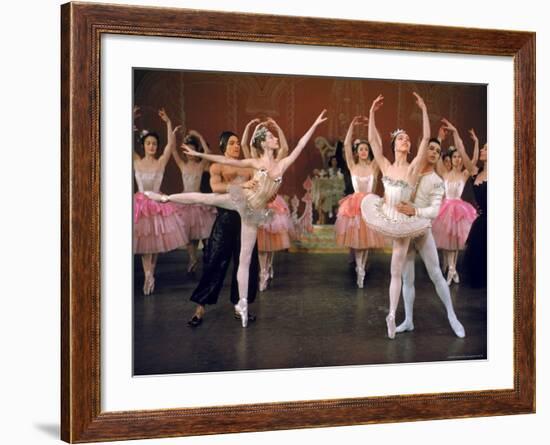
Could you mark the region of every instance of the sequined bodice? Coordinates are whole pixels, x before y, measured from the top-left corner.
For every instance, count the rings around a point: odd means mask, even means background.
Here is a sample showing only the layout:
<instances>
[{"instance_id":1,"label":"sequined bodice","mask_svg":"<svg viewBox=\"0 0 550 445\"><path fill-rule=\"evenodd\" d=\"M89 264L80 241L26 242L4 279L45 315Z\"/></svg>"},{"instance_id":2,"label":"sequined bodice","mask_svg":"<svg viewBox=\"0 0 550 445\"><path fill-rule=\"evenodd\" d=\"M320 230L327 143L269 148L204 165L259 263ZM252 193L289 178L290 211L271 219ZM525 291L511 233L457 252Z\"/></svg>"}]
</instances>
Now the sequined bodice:
<instances>
[{"instance_id":1,"label":"sequined bodice","mask_svg":"<svg viewBox=\"0 0 550 445\"><path fill-rule=\"evenodd\" d=\"M159 192L163 177L164 171L165 170L161 170L153 172L146 172L134 170L135 174L135 178L138 186L138 191L143 192L148 191Z\"/></svg>"},{"instance_id":2,"label":"sequined bodice","mask_svg":"<svg viewBox=\"0 0 550 445\"><path fill-rule=\"evenodd\" d=\"M397 204L404 202L410 202L413 191L414 193L414 189L408 182L401 180L395 180L386 176L381 179L384 185L384 203L383 207L387 217L394 219L403 219L403 214L397 211L396 208Z\"/></svg>"},{"instance_id":3,"label":"sequined bodice","mask_svg":"<svg viewBox=\"0 0 550 445\"><path fill-rule=\"evenodd\" d=\"M460 199L465 185L465 181L461 180L454 181L444 180L445 196L446 199Z\"/></svg>"},{"instance_id":4,"label":"sequined bodice","mask_svg":"<svg viewBox=\"0 0 550 445\"><path fill-rule=\"evenodd\" d=\"M372 193L374 188L374 175L371 175L365 176L358 176L352 175L351 178L353 187L355 192Z\"/></svg>"},{"instance_id":5,"label":"sequined bodice","mask_svg":"<svg viewBox=\"0 0 550 445\"><path fill-rule=\"evenodd\" d=\"M184 192L199 192L200 188L202 175L202 171L197 172L182 172L182 179L184 190Z\"/></svg>"},{"instance_id":6,"label":"sequined bodice","mask_svg":"<svg viewBox=\"0 0 550 445\"><path fill-rule=\"evenodd\" d=\"M282 183L282 176L278 177L274 179L270 177L266 169L258 169L253 178L258 184L254 190L247 189L247 196L248 204L250 207L255 209L264 207L269 200L275 196Z\"/></svg>"}]
</instances>

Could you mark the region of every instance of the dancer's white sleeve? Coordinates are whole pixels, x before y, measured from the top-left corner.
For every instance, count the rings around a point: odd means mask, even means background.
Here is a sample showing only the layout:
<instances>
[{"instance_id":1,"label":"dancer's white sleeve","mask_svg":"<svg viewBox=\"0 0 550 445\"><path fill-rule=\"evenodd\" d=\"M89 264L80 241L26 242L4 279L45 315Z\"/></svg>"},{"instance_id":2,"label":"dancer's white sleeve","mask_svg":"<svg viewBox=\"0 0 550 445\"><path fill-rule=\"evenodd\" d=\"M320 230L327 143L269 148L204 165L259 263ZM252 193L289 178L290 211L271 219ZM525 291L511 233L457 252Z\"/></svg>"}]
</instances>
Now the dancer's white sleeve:
<instances>
[{"instance_id":1,"label":"dancer's white sleeve","mask_svg":"<svg viewBox=\"0 0 550 445\"><path fill-rule=\"evenodd\" d=\"M444 193L444 188L442 183L437 183L432 186L430 193L429 201L430 205L426 207L416 207L416 215L422 217L434 220L436 218L439 212Z\"/></svg>"}]
</instances>

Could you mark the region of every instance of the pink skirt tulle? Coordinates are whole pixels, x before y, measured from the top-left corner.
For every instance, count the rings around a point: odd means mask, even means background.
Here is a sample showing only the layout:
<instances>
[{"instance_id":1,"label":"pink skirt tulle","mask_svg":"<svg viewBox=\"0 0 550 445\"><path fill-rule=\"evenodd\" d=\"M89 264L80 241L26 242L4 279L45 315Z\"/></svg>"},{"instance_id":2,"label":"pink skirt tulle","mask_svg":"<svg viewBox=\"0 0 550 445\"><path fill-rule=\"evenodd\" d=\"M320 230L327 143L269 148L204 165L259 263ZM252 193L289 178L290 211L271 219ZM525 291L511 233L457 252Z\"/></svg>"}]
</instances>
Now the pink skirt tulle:
<instances>
[{"instance_id":1,"label":"pink skirt tulle","mask_svg":"<svg viewBox=\"0 0 550 445\"><path fill-rule=\"evenodd\" d=\"M290 241L294 236L294 227L287 204L281 196L277 195L275 199L270 203L268 203L267 208L273 211L271 220L267 223L259 226L257 234L258 248L259 252L273 252L288 249L290 246Z\"/></svg>"},{"instance_id":2,"label":"pink skirt tulle","mask_svg":"<svg viewBox=\"0 0 550 445\"><path fill-rule=\"evenodd\" d=\"M134 195L134 229L133 250L135 254L150 254L166 252L188 244L189 240L187 237L183 220L178 214L176 205L169 203L160 203L147 198L143 193L139 192Z\"/></svg>"},{"instance_id":3,"label":"pink skirt tulle","mask_svg":"<svg viewBox=\"0 0 550 445\"><path fill-rule=\"evenodd\" d=\"M446 250L463 250L473 222L477 217L477 211L472 205L460 199L444 199L437 217L432 224L432 231L437 247Z\"/></svg>"},{"instance_id":4,"label":"pink skirt tulle","mask_svg":"<svg viewBox=\"0 0 550 445\"><path fill-rule=\"evenodd\" d=\"M200 240L209 238L216 215L216 207L199 204L177 204L177 212L183 221L185 227L186 235L189 240Z\"/></svg>"},{"instance_id":5,"label":"pink skirt tulle","mask_svg":"<svg viewBox=\"0 0 550 445\"><path fill-rule=\"evenodd\" d=\"M336 223L335 222L336 242L338 245L355 249L362 250L373 248L382 248L386 245L386 240L382 235L368 227L363 220L361 216L361 203L363 199L368 193L356 192L340 200Z\"/></svg>"}]
</instances>

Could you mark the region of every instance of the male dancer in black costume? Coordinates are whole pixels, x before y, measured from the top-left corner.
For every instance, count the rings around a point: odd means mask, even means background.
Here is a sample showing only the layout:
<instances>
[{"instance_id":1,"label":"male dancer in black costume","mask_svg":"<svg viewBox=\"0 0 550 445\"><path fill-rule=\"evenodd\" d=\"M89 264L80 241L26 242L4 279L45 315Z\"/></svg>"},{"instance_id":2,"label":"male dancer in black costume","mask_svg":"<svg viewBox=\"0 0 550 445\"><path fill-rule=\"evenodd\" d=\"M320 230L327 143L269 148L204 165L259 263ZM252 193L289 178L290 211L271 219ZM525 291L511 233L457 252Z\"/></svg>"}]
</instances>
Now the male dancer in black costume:
<instances>
[{"instance_id":1,"label":"male dancer in black costume","mask_svg":"<svg viewBox=\"0 0 550 445\"><path fill-rule=\"evenodd\" d=\"M188 323L192 327L198 327L202 322L205 311L205 304L216 304L220 293L229 264L233 258L233 267L230 299L234 306L239 302L238 286L236 275L239 262L241 225L240 215L236 211L217 208L217 216L208 241L204 251L202 276L198 285L191 296L192 301L198 304L194 315ZM210 185L214 193L227 193L229 185L250 182L249 186L253 186L252 179L254 173L252 169L218 164L213 164L210 168ZM240 157L241 148L238 136L232 132L226 131L220 135L219 148L225 156L236 159ZM255 299L258 287L259 268L258 253L256 244L251 261L249 275L248 304L252 303ZM255 321L255 316L249 312L249 322ZM236 316L240 321L240 316Z\"/></svg>"}]
</instances>

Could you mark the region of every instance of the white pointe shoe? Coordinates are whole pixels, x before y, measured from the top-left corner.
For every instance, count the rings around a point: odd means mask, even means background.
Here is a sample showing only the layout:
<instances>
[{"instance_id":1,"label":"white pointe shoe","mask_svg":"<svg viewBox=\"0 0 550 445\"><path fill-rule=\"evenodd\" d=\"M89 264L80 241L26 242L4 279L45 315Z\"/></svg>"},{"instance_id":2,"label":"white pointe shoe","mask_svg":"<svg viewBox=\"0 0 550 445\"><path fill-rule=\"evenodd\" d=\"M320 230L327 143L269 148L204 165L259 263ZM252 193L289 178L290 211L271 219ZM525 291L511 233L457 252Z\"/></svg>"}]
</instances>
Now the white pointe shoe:
<instances>
[{"instance_id":1,"label":"white pointe shoe","mask_svg":"<svg viewBox=\"0 0 550 445\"><path fill-rule=\"evenodd\" d=\"M454 275L453 276L453 282L457 284L460 283L459 276L457 272L455 271Z\"/></svg>"},{"instance_id":2,"label":"white pointe shoe","mask_svg":"<svg viewBox=\"0 0 550 445\"><path fill-rule=\"evenodd\" d=\"M453 280L453 278L456 272L454 269L449 268L448 271L447 276L447 280L446 280L448 285L450 285Z\"/></svg>"},{"instance_id":3,"label":"white pointe shoe","mask_svg":"<svg viewBox=\"0 0 550 445\"><path fill-rule=\"evenodd\" d=\"M456 317L457 316L452 316L448 318L450 325L454 332L456 336L460 338L464 338L465 336L465 330L463 326Z\"/></svg>"},{"instance_id":4,"label":"white pointe shoe","mask_svg":"<svg viewBox=\"0 0 550 445\"><path fill-rule=\"evenodd\" d=\"M272 263L269 267L268 272L269 278L272 279L273 279L274 275L274 271Z\"/></svg>"},{"instance_id":5,"label":"white pointe shoe","mask_svg":"<svg viewBox=\"0 0 550 445\"><path fill-rule=\"evenodd\" d=\"M387 331L388 336L391 340L395 338L396 331L395 318L393 315L389 315L386 317Z\"/></svg>"},{"instance_id":6,"label":"white pointe shoe","mask_svg":"<svg viewBox=\"0 0 550 445\"><path fill-rule=\"evenodd\" d=\"M356 283L358 288L362 288L364 287L365 269L360 267L357 267L356 269L357 279Z\"/></svg>"},{"instance_id":7,"label":"white pointe shoe","mask_svg":"<svg viewBox=\"0 0 550 445\"><path fill-rule=\"evenodd\" d=\"M414 325L412 321L405 319L396 329L396 333L400 333L413 331L414 329Z\"/></svg>"},{"instance_id":8,"label":"white pointe shoe","mask_svg":"<svg viewBox=\"0 0 550 445\"><path fill-rule=\"evenodd\" d=\"M154 291L155 281L154 276L150 274L146 274L145 277L144 283L143 290L144 295L149 295Z\"/></svg>"},{"instance_id":9,"label":"white pointe shoe","mask_svg":"<svg viewBox=\"0 0 550 445\"><path fill-rule=\"evenodd\" d=\"M260 272L259 281L259 290L262 292L266 290L267 288L269 276L269 273L267 272Z\"/></svg>"},{"instance_id":10,"label":"white pointe shoe","mask_svg":"<svg viewBox=\"0 0 550 445\"><path fill-rule=\"evenodd\" d=\"M246 328L248 323L248 305L247 300L243 299L240 299L238 304L234 306L235 310L235 312L239 315L241 319L241 323L243 328Z\"/></svg>"}]
</instances>

